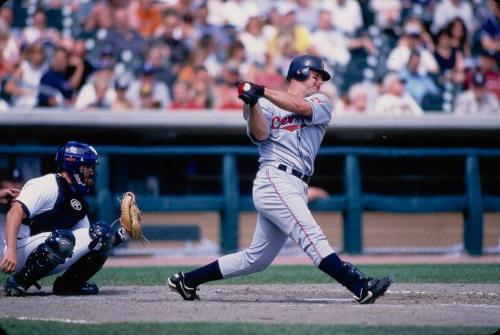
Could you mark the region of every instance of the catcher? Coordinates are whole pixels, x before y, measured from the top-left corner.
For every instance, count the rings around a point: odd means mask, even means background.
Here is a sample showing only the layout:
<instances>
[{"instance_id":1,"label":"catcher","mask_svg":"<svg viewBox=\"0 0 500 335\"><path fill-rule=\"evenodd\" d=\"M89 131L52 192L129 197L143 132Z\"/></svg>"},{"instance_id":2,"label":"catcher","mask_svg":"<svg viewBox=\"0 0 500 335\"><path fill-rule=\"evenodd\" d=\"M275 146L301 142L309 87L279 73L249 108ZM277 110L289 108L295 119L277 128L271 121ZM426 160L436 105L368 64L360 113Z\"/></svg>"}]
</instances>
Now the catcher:
<instances>
[{"instance_id":1,"label":"catcher","mask_svg":"<svg viewBox=\"0 0 500 335\"><path fill-rule=\"evenodd\" d=\"M37 282L43 277L64 271L62 275L57 277L53 285L53 293L59 295L93 295L99 292L97 285L88 283L89 279L102 268L113 247L129 239L142 239L140 210L136 206L134 194L128 191L121 201L121 216L119 220L122 225L117 229L101 221L90 223L87 216L89 206L84 197L93 188L98 155L95 149L88 144L71 141L58 148L55 159L58 169L57 173L53 173L29 180L14 201L7 215L5 230L6 246L0 264L0 270L5 273L14 273L7 278L4 288L6 296L24 296L31 286L40 287Z\"/></svg>"}]
</instances>

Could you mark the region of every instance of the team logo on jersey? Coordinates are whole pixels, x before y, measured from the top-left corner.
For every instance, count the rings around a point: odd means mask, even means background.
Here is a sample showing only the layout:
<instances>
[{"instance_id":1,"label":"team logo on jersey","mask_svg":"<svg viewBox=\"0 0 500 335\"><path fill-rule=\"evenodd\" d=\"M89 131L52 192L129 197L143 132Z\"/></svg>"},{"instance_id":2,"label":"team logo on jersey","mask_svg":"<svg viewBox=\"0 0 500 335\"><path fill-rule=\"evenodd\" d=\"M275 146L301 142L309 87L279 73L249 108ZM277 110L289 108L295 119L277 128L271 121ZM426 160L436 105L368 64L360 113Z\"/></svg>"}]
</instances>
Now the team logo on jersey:
<instances>
[{"instance_id":1,"label":"team logo on jersey","mask_svg":"<svg viewBox=\"0 0 500 335\"><path fill-rule=\"evenodd\" d=\"M80 211L82 208L82 204L76 199L71 199L70 203L73 209L77 210L75 211Z\"/></svg>"},{"instance_id":2,"label":"team logo on jersey","mask_svg":"<svg viewBox=\"0 0 500 335\"><path fill-rule=\"evenodd\" d=\"M293 132L301 128L307 127L307 125L301 123L302 119L303 118L299 115L295 114L291 114L289 115L281 118L280 116L276 116L272 118L271 125L271 129L279 129L286 130L290 132Z\"/></svg>"}]
</instances>

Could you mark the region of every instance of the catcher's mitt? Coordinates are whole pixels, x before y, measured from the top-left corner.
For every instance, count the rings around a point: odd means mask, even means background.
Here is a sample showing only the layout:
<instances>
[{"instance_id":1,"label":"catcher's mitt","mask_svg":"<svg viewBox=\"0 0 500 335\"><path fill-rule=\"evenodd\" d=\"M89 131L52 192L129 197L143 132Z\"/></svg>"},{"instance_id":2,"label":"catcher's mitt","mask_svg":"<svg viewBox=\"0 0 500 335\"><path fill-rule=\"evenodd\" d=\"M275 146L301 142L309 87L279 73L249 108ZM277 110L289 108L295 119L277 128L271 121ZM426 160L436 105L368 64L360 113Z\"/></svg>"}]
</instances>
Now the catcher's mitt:
<instances>
[{"instance_id":1,"label":"catcher's mitt","mask_svg":"<svg viewBox=\"0 0 500 335\"><path fill-rule=\"evenodd\" d=\"M140 210L137 205L136 200L135 194L129 191L124 194L120 202L121 208L121 213L120 220L121 226L125 229L132 239L137 240L145 239L142 234L141 221L141 214Z\"/></svg>"}]
</instances>

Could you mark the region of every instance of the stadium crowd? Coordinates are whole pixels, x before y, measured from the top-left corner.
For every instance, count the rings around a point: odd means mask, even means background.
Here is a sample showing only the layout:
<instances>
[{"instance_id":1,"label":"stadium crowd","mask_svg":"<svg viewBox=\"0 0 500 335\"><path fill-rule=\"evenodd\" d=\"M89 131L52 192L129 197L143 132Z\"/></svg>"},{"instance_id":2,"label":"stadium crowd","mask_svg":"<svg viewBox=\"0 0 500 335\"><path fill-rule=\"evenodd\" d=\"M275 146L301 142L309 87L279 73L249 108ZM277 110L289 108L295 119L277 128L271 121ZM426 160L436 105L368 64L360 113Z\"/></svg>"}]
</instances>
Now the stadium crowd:
<instances>
[{"instance_id":1,"label":"stadium crowd","mask_svg":"<svg viewBox=\"0 0 500 335\"><path fill-rule=\"evenodd\" d=\"M118 111L130 109L184 110L207 109L231 110L240 109L242 103L237 97L235 83L244 80L276 88L286 84L284 74L292 58L299 54L309 53L320 55L334 75L334 79L322 87L334 102L338 114L418 115L428 111L441 111L462 114L499 114L500 83L499 72L500 48L500 2L496 0L302 0L291 1L253 0L101 0L28 0L23 1L7 1L0 9L0 111L8 112L14 108L61 107L82 110L97 108Z\"/></svg>"}]
</instances>

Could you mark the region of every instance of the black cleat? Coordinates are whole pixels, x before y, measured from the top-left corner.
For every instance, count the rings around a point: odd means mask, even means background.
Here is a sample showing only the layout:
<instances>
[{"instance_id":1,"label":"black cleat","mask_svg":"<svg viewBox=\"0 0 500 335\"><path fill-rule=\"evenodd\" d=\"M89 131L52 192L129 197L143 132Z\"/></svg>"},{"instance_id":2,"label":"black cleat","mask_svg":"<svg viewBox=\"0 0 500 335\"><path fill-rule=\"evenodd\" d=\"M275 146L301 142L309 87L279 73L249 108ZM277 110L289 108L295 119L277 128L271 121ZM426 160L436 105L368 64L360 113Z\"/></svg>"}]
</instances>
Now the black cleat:
<instances>
[{"instance_id":1,"label":"black cleat","mask_svg":"<svg viewBox=\"0 0 500 335\"><path fill-rule=\"evenodd\" d=\"M365 285L362 289L359 297L355 296L354 295L354 299L360 304L373 304L379 297L383 296L394 280L390 277L385 277L381 279L370 278L366 281Z\"/></svg>"},{"instance_id":2,"label":"black cleat","mask_svg":"<svg viewBox=\"0 0 500 335\"><path fill-rule=\"evenodd\" d=\"M53 294L58 295L96 295L99 293L99 289L96 284L86 283L79 287L70 286L64 285L58 277L54 283L53 288Z\"/></svg>"},{"instance_id":3,"label":"black cleat","mask_svg":"<svg viewBox=\"0 0 500 335\"><path fill-rule=\"evenodd\" d=\"M182 271L177 274L170 276L167 281L167 285L174 291L178 292L185 300L196 300L194 299L200 300L200 299L196 292L198 289L197 287L191 288L185 285L185 279L184 274Z\"/></svg>"},{"instance_id":4,"label":"black cleat","mask_svg":"<svg viewBox=\"0 0 500 335\"><path fill-rule=\"evenodd\" d=\"M27 289L22 285L16 282L14 276L9 276L6 281L4 288L5 295L8 296L25 296L26 294Z\"/></svg>"}]
</instances>

